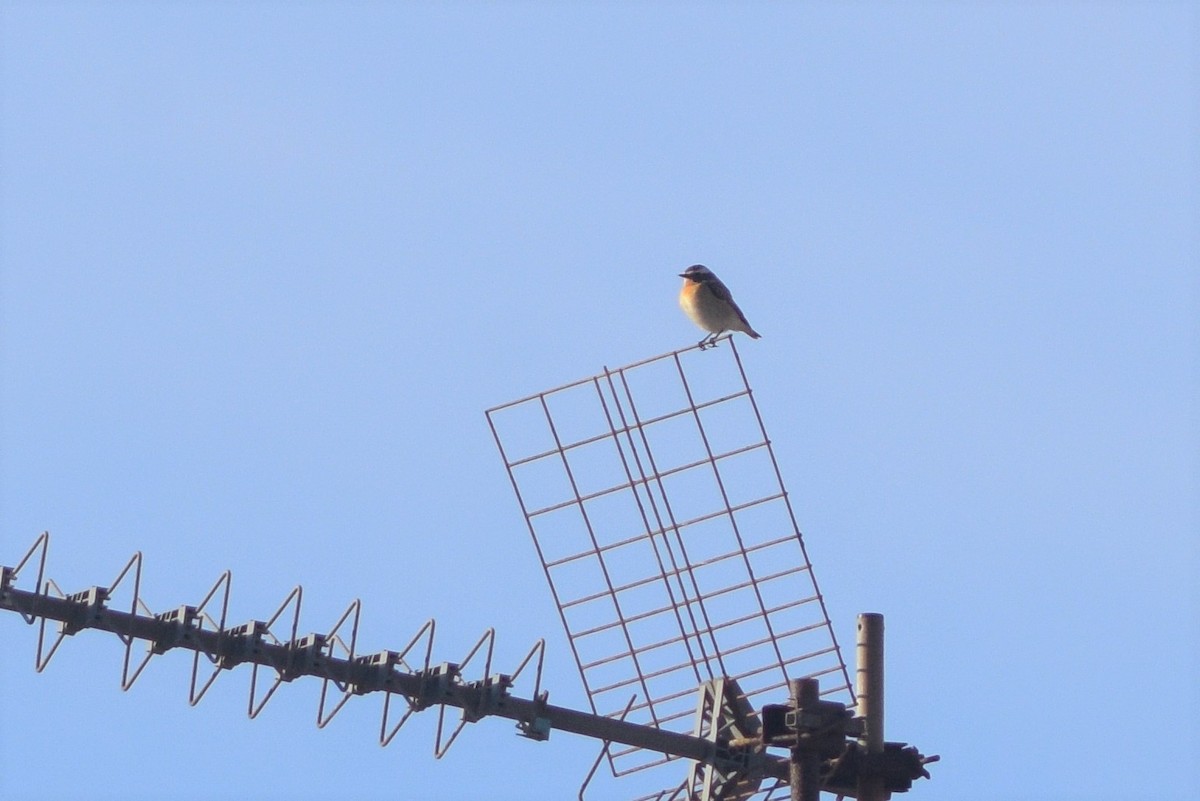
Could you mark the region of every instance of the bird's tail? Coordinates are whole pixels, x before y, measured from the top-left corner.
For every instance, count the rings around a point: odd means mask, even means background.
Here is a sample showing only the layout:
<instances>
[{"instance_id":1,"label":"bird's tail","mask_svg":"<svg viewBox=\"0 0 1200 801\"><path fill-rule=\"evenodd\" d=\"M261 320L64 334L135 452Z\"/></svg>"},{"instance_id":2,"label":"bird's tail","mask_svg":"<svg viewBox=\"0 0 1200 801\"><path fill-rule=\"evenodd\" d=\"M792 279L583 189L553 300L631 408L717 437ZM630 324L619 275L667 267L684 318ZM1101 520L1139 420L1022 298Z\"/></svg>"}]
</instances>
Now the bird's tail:
<instances>
[{"instance_id":1,"label":"bird's tail","mask_svg":"<svg viewBox=\"0 0 1200 801\"><path fill-rule=\"evenodd\" d=\"M745 333L755 340L761 338L761 335L751 328L747 327Z\"/></svg>"}]
</instances>

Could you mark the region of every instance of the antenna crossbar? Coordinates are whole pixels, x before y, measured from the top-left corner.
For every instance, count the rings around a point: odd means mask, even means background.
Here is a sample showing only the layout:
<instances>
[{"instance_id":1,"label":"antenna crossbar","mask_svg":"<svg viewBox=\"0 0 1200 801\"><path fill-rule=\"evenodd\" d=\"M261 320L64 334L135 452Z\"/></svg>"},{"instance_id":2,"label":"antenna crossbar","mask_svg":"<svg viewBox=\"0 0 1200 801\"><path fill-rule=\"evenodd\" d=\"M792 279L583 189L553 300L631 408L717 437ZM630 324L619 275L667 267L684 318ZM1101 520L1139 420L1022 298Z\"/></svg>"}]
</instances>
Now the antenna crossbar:
<instances>
[{"instance_id":1,"label":"antenna crossbar","mask_svg":"<svg viewBox=\"0 0 1200 801\"><path fill-rule=\"evenodd\" d=\"M257 704L251 687L250 716L256 717L279 684L309 675L335 685L348 696L378 692L405 697L410 713L435 706L461 709L466 723L493 716L514 720L523 735L545 741L553 729L722 767L746 767L746 760L700 737L549 704L547 691L540 690L544 643L537 643L515 673L520 673L537 655L537 683L533 699L511 694L514 676L490 671L490 646L483 678L467 681L461 671L483 642L492 640L490 630L462 663L430 663L433 625L427 623L409 647L425 636L424 661L410 667L403 652L388 651L340 656L333 654L337 629L347 620L350 609L329 634L296 635L301 590L293 590L275 618L291 605L290 640L276 640L267 622L255 620L238 625L205 627L208 616L195 607L181 606L160 614L138 612L146 606L136 594L130 612L108 606L113 589L99 586L60 597L49 592L54 580L45 579L39 591L15 587L19 571L37 549L43 551L38 579L42 579L48 535L44 533L18 567L0 566L0 609L18 613L30 625L40 621L43 636L47 621L59 623L59 640L87 629L115 634L129 649L135 639L147 642L148 658L176 648L196 652L192 685L201 654L220 672L245 664L276 671L276 682ZM755 766L764 777L787 778L787 759L758 753ZM457 734L457 730L443 746L440 740L435 750L441 757ZM43 659L39 647L38 668L44 669L58 642ZM338 709L327 715L318 712L318 725L323 727ZM357 625L359 603L351 605ZM217 582L228 587L228 573ZM123 690L134 682L123 678ZM385 746L392 736L384 736L381 741ZM133 678L142 673L143 661Z\"/></svg>"}]
</instances>

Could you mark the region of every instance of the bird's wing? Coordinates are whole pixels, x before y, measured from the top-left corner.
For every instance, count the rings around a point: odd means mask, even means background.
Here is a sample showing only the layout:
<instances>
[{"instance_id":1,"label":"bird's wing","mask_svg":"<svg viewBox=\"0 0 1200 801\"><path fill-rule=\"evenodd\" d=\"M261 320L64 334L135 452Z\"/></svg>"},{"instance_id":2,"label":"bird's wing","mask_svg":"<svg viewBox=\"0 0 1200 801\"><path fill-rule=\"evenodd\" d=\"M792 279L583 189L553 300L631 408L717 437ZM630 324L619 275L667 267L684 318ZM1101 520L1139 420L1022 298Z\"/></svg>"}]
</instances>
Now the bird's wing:
<instances>
[{"instance_id":1,"label":"bird's wing","mask_svg":"<svg viewBox=\"0 0 1200 801\"><path fill-rule=\"evenodd\" d=\"M717 298L728 303L733 304L733 299L731 293L721 280L714 275L710 275L706 282L710 289Z\"/></svg>"},{"instance_id":2,"label":"bird's wing","mask_svg":"<svg viewBox=\"0 0 1200 801\"><path fill-rule=\"evenodd\" d=\"M740 320L747 329L753 330L741 309L730 297L728 301Z\"/></svg>"}]
</instances>

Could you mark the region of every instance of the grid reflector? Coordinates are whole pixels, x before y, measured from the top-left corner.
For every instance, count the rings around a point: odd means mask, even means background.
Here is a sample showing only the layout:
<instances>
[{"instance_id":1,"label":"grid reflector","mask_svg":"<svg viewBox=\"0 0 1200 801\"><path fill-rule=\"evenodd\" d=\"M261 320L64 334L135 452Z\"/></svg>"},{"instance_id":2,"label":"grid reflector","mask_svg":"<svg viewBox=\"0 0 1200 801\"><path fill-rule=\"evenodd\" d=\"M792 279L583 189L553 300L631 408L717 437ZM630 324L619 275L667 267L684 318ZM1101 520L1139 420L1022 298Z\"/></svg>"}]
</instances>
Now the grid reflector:
<instances>
[{"instance_id":1,"label":"grid reflector","mask_svg":"<svg viewBox=\"0 0 1200 801\"><path fill-rule=\"evenodd\" d=\"M772 448L735 346L727 339L727 347L702 351L693 347L622 367L493 408L486 412L560 614L594 712L684 733L692 730L700 684L725 677L734 679L753 708L786 700L788 678L821 677L822 694L851 703L851 685ZM661 755L636 749L615 749L608 754L613 772L619 776L668 761Z\"/></svg>"}]
</instances>

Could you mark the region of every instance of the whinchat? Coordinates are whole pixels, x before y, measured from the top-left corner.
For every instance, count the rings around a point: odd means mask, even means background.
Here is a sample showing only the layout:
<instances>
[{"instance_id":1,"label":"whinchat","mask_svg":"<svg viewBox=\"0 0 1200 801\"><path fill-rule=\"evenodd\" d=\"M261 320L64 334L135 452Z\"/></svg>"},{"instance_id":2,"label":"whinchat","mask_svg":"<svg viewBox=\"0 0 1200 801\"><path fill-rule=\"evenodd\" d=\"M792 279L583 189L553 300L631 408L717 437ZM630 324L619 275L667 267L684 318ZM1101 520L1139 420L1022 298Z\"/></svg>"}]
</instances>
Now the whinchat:
<instances>
[{"instance_id":1,"label":"whinchat","mask_svg":"<svg viewBox=\"0 0 1200 801\"><path fill-rule=\"evenodd\" d=\"M750 325L734 300L729 290L717 276L705 266L697 264L690 267L679 275L685 279L679 297L680 307L696 325L710 333L698 343L701 350L716 346L719 336L726 331L740 331L756 339L761 337Z\"/></svg>"}]
</instances>

